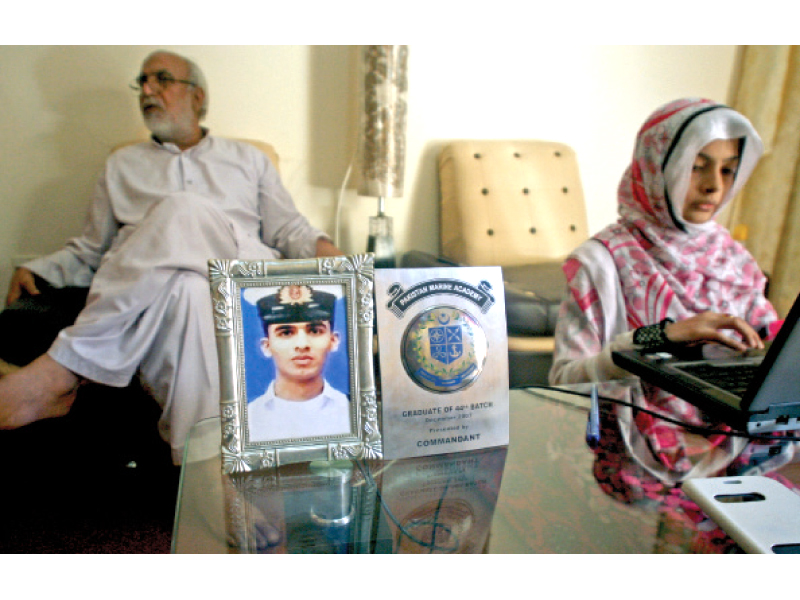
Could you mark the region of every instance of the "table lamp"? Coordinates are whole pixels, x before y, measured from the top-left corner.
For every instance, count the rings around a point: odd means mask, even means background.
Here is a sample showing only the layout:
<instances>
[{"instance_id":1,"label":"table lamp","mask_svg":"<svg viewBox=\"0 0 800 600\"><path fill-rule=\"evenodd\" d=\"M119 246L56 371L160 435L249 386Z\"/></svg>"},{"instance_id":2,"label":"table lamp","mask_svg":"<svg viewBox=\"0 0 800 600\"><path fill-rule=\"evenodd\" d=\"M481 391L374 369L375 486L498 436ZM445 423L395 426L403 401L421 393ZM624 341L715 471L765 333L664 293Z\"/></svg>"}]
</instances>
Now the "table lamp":
<instances>
[{"instance_id":1,"label":"table lamp","mask_svg":"<svg viewBox=\"0 0 800 600\"><path fill-rule=\"evenodd\" d=\"M378 215L370 217L367 251L375 254L375 267L395 267L395 260L392 218L385 214L385 198L401 197L403 192L405 157L405 140L407 105L407 46L389 45L370 45L363 48L363 102L360 140L361 156L361 178L357 193L362 196L378 197Z\"/></svg>"}]
</instances>

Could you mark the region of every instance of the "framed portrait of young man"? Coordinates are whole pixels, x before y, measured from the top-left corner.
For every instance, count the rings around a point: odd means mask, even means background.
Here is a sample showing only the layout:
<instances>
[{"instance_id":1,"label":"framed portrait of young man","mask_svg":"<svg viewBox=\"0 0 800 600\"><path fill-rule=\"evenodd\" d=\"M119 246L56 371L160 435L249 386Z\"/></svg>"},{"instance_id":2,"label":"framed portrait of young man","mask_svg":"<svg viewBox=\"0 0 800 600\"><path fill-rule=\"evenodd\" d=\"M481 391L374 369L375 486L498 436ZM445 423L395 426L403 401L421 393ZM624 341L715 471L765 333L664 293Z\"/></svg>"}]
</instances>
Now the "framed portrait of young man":
<instances>
[{"instance_id":1,"label":"framed portrait of young man","mask_svg":"<svg viewBox=\"0 0 800 600\"><path fill-rule=\"evenodd\" d=\"M223 470L229 473L246 472L294 462L348 458L379 458L382 451L372 360L373 268L371 254L298 260L209 260L209 271L220 372Z\"/></svg>"}]
</instances>

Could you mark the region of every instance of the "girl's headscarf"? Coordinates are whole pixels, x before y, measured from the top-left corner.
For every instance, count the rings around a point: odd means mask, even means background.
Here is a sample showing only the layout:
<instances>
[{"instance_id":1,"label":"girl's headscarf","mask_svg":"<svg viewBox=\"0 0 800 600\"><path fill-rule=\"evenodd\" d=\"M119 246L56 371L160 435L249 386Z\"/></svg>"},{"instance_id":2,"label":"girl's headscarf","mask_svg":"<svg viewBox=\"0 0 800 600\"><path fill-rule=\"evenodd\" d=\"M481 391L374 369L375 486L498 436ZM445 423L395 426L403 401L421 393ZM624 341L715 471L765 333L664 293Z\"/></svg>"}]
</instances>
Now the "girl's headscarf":
<instances>
[{"instance_id":1,"label":"girl's headscarf","mask_svg":"<svg viewBox=\"0 0 800 600\"><path fill-rule=\"evenodd\" d=\"M727 230L713 220L698 225L683 220L682 214L695 160L700 150L712 141L723 139L740 139L740 159L734 182L722 203L721 208L739 191L751 174L763 151L763 145L754 128L744 116L725 106L704 99L684 99L666 105L651 115L639 131L632 162L623 175L618 191L619 221L596 236L611 252L620 274L630 329L651 324L668 317L678 320L709 310L742 316L757 330L777 318L772 308L762 295L766 279L752 257L742 245L732 239Z\"/></svg>"}]
</instances>

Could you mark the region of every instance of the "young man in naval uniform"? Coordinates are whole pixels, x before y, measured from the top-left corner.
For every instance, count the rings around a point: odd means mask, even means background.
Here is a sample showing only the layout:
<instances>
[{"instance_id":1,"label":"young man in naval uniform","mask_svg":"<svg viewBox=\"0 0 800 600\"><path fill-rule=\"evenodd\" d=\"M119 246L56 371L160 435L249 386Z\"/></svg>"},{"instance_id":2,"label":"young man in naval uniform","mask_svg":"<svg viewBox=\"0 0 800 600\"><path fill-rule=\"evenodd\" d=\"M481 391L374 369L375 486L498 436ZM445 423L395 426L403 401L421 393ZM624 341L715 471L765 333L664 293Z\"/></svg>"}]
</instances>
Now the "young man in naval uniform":
<instances>
[{"instance_id":1,"label":"young man in naval uniform","mask_svg":"<svg viewBox=\"0 0 800 600\"><path fill-rule=\"evenodd\" d=\"M333 317L336 298L333 294L313 289L306 285L282 286L277 293L261 298L257 303L258 312L263 325L265 337L261 341L261 348L265 356L273 361L276 374L265 393L248 405L247 418L251 442L338 435L351 432L350 404L347 396L334 388L324 377L324 370L329 354L338 350L341 336L333 330Z\"/></svg>"}]
</instances>

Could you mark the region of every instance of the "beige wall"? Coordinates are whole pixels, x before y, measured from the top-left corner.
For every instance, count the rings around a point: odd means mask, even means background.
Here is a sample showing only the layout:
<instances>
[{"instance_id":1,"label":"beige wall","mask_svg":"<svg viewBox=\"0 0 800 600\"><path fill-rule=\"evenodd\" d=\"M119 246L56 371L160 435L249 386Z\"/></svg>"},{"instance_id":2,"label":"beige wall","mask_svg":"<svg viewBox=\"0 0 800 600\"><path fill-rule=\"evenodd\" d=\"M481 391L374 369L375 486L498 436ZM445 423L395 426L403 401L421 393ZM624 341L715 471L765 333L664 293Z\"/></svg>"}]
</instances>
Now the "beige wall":
<instances>
[{"instance_id":1,"label":"beige wall","mask_svg":"<svg viewBox=\"0 0 800 600\"><path fill-rule=\"evenodd\" d=\"M579 156L592 233L616 218L616 185L629 158L636 130L648 113L661 103L686 95L703 95L725 102L736 53L736 46L567 46L476 44L459 46L411 44L409 63L408 155L404 199L389 201L387 212L395 218L397 250L438 250L436 154L446 140L460 138L536 138L558 140L572 145ZM118 143L145 136L133 93L126 87L152 46L0 46L0 106L0 197L4 211L0 223L0 287L6 288L13 258L50 252L79 232L91 190L108 151ZM210 109L206 124L217 135L261 138L274 144L281 155L281 172L300 209L318 226L333 234L337 200L355 146L356 52L348 46L177 46L169 48L193 57L204 68L210 85ZM376 211L376 202L347 190L342 197L340 246L347 252L365 251L368 217Z\"/></svg>"}]
</instances>

